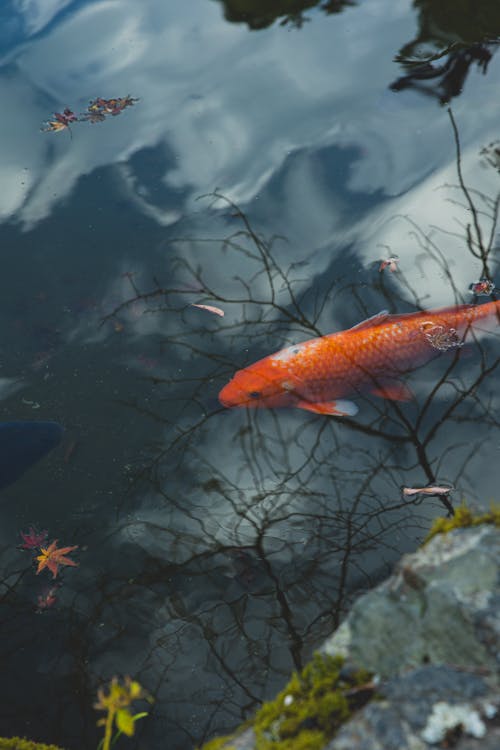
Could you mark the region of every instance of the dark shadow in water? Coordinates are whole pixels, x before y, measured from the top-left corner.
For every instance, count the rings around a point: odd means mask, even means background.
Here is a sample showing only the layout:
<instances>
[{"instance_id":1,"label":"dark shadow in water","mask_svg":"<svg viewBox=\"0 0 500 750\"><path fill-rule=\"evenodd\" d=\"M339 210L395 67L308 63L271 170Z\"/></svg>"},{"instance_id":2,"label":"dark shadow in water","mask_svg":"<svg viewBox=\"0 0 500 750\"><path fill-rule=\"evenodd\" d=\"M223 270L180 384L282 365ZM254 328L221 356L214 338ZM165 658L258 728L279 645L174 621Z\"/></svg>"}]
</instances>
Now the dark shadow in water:
<instances>
[{"instance_id":1,"label":"dark shadow in water","mask_svg":"<svg viewBox=\"0 0 500 750\"><path fill-rule=\"evenodd\" d=\"M289 25L299 29L310 19L305 15L306 11L315 8L319 8L327 14L339 13L346 8L358 5L354 0L219 0L224 5L224 16L227 21L235 23L246 23L251 30L259 30L271 26L276 20L280 19L280 25Z\"/></svg>"},{"instance_id":2,"label":"dark shadow in water","mask_svg":"<svg viewBox=\"0 0 500 750\"><path fill-rule=\"evenodd\" d=\"M64 431L61 425L56 422L37 421L19 421L15 422L0 422L0 489L7 487L18 479L34 464L42 458L61 442Z\"/></svg>"},{"instance_id":3,"label":"dark shadow in water","mask_svg":"<svg viewBox=\"0 0 500 750\"><path fill-rule=\"evenodd\" d=\"M404 45L395 59L405 69L405 74L393 82L390 87L394 91L411 89L437 99L442 104L448 103L462 92L469 72L474 66L486 74L490 60L498 48L500 33L500 10L496 0L480 0L476 3L455 3L448 0L442 2L435 0L414 0L414 5L418 12L418 32L413 40Z\"/></svg>"}]
</instances>

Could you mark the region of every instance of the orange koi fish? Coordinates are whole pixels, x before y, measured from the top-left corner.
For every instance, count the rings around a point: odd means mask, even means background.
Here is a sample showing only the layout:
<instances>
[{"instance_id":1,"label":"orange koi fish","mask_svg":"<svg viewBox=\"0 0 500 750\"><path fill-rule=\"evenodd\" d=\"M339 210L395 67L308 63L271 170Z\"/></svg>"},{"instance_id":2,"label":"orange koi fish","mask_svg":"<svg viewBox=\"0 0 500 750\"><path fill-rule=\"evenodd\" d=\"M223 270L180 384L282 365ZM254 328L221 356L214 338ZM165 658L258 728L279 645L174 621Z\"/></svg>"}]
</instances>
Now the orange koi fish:
<instances>
[{"instance_id":1,"label":"orange koi fish","mask_svg":"<svg viewBox=\"0 0 500 750\"><path fill-rule=\"evenodd\" d=\"M412 391L400 380L401 376L429 362L443 351L462 346L465 341L492 330L500 324L500 301L493 301L482 305L460 305L435 310L396 315L383 311L347 330L312 339L276 352L235 373L234 378L219 392L219 400L224 407L296 407L320 414L352 416L358 412L358 406L344 397L369 393L388 399L406 401L413 398Z\"/></svg>"}]
</instances>

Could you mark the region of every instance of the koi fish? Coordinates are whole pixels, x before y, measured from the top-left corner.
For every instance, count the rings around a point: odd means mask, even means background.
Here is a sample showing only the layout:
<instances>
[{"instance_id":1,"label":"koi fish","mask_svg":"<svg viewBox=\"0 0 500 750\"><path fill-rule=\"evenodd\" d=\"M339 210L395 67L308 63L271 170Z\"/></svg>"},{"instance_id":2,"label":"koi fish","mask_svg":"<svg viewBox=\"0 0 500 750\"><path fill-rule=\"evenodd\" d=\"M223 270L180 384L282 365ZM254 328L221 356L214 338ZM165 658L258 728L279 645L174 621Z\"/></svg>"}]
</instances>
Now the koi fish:
<instances>
[{"instance_id":1,"label":"koi fish","mask_svg":"<svg viewBox=\"0 0 500 750\"><path fill-rule=\"evenodd\" d=\"M320 414L352 416L358 412L357 405L344 397L369 393L383 398L398 401L409 401L414 397L407 386L400 380L401 376L427 363L447 349L462 346L466 339L473 338L498 326L500 322L500 301L494 301L481 305L461 305L426 311L397 315L383 311L347 330L312 339L283 349L237 372L219 394L220 403L226 407L296 407Z\"/></svg>"}]
</instances>

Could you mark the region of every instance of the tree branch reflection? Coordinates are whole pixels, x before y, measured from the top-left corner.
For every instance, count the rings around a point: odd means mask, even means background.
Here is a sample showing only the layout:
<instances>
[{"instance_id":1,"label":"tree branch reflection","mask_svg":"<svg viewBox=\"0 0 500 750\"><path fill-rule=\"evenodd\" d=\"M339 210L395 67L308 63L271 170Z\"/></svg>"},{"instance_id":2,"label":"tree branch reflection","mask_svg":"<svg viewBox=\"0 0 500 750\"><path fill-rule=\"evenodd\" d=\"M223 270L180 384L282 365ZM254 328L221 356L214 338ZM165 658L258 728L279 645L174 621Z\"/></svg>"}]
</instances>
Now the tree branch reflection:
<instances>
[{"instance_id":1,"label":"tree branch reflection","mask_svg":"<svg viewBox=\"0 0 500 750\"><path fill-rule=\"evenodd\" d=\"M447 498L404 498L400 487L448 480L457 487L457 496L474 495L473 477L478 477L486 448L498 440L496 336L444 354L410 376L418 396L408 405L362 397L360 418L330 418L292 410L227 410L211 405L221 387L234 370L299 338L309 338L349 326L386 305L395 313L424 308L425 298L409 276L401 273L397 282L365 267L354 281L342 265L334 262L320 274L306 276L304 267L290 262L284 239L263 237L248 213L217 191L210 196L215 223L222 229L211 237L189 233L168 243L163 276L158 275L149 287L145 276L126 274L122 296L102 320L102 332L121 321L130 346L143 330L161 344L163 359L151 374L144 366L140 376L145 395L124 404L124 429L134 429L136 414L150 419L153 438L134 465L128 497L114 499L116 523L106 526L94 517L79 532L79 543L92 538L92 552L60 604L65 617L40 618L40 636L63 643L67 661L56 664L68 695L81 701L69 711L76 743L95 744L95 717L89 709L96 683L121 664L157 697L150 721L140 727L139 744L154 747L166 734L176 747L200 743L213 734L234 728L264 698L277 692L293 668L300 669L318 643L338 624L354 596L384 576L393 561L420 540L434 514L453 507ZM462 166L457 189L461 192L462 241L469 255L493 273L498 200L469 189ZM2 583L4 631L15 632L16 654L29 645L27 600L31 577L6 564L12 572ZM444 285L458 303L467 293L457 284L438 239L407 218L418 248L442 274ZM190 306L193 301L219 304L227 314L222 320ZM39 721L63 726L65 718L54 714ZM33 690L39 689L47 675L33 676ZM5 645L0 654L8 666L10 656ZM58 660L47 653L47 671Z\"/></svg>"},{"instance_id":2,"label":"tree branch reflection","mask_svg":"<svg viewBox=\"0 0 500 750\"><path fill-rule=\"evenodd\" d=\"M418 13L418 31L414 39L403 46L394 60L402 65L406 73L391 84L390 88L396 92L409 88L436 99L443 105L462 93L471 68L475 65L485 75L490 61L497 50L500 33L500 17L497 4L491 0L481 0L473 6L458 6L448 0L439 3L434 0L414 0L413 4ZM436 49L435 54L429 54L429 49Z\"/></svg>"},{"instance_id":3,"label":"tree branch reflection","mask_svg":"<svg viewBox=\"0 0 500 750\"><path fill-rule=\"evenodd\" d=\"M336 14L348 7L356 6L356 0L222 0L224 8L224 16L227 21L235 23L246 23L251 30L258 30L267 28L279 19L282 26L288 25L298 29L302 28L303 24L310 19L305 15L305 11L318 8L327 14Z\"/></svg>"}]
</instances>

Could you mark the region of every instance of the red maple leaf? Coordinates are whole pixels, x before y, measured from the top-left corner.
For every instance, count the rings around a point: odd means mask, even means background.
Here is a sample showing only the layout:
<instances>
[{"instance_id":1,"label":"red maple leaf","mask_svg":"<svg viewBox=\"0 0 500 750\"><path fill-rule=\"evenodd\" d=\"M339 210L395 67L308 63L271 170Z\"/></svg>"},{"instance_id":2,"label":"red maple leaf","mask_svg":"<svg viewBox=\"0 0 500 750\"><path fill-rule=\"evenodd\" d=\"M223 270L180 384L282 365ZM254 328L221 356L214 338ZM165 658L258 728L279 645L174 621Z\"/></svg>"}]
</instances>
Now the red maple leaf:
<instances>
[{"instance_id":1,"label":"red maple leaf","mask_svg":"<svg viewBox=\"0 0 500 750\"><path fill-rule=\"evenodd\" d=\"M39 532L34 526L30 526L27 533L19 532L23 540L23 544L19 545L19 549L32 550L40 548L46 542L48 533L47 530L41 531Z\"/></svg>"},{"instance_id":2,"label":"red maple leaf","mask_svg":"<svg viewBox=\"0 0 500 750\"><path fill-rule=\"evenodd\" d=\"M57 592L61 585L56 583L49 588L49 586L41 591L37 598L37 611L41 612L50 608L54 606L57 601Z\"/></svg>"},{"instance_id":3,"label":"red maple leaf","mask_svg":"<svg viewBox=\"0 0 500 750\"><path fill-rule=\"evenodd\" d=\"M62 113L58 112L54 112L54 120L46 121L46 127L42 128L42 132L55 132L68 129L71 138L72 137L71 128L69 127L71 122L76 122L78 119L72 110L66 107Z\"/></svg>"},{"instance_id":4,"label":"red maple leaf","mask_svg":"<svg viewBox=\"0 0 500 750\"><path fill-rule=\"evenodd\" d=\"M41 548L41 554L35 559L38 561L37 576L46 566L52 573L54 579L58 573L59 566L76 566L79 564L65 556L70 552L77 549L78 545L59 548L57 546L58 540L54 540L47 548Z\"/></svg>"},{"instance_id":5,"label":"red maple leaf","mask_svg":"<svg viewBox=\"0 0 500 750\"><path fill-rule=\"evenodd\" d=\"M101 121L108 115L116 116L120 114L126 107L133 106L139 99L134 98L129 95L125 97L107 99L99 97L91 101L83 118L91 122L96 122Z\"/></svg>"},{"instance_id":6,"label":"red maple leaf","mask_svg":"<svg viewBox=\"0 0 500 750\"><path fill-rule=\"evenodd\" d=\"M54 116L57 121L67 126L69 123L77 121L77 116L69 108L65 108L63 113L55 112Z\"/></svg>"}]
</instances>

